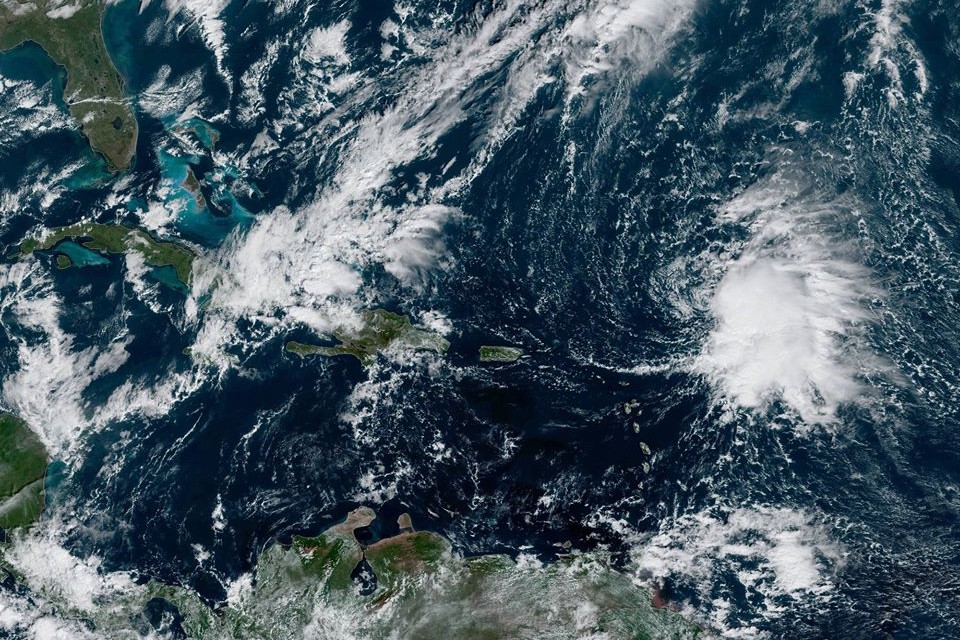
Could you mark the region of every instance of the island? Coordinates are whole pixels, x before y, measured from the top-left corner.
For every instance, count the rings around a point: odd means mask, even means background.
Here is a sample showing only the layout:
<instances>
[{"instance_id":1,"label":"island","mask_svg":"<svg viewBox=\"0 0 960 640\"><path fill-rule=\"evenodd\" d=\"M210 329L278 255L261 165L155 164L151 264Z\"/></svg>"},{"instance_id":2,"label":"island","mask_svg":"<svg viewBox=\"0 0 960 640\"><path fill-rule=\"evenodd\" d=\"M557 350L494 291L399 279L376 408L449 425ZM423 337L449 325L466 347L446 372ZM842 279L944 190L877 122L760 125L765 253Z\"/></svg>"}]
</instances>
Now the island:
<instances>
[{"instance_id":1,"label":"island","mask_svg":"<svg viewBox=\"0 0 960 640\"><path fill-rule=\"evenodd\" d=\"M194 198L198 209L202 209L206 208L206 201L201 189L201 185L192 168L188 166L186 172L186 176L182 184L183 188Z\"/></svg>"},{"instance_id":2,"label":"island","mask_svg":"<svg viewBox=\"0 0 960 640\"><path fill-rule=\"evenodd\" d=\"M138 125L132 109L124 94L122 81L107 52L101 28L102 13L106 4L100 0L74 0L68 3L51 0L7 0L0 3L0 51L12 49L26 42L33 42L40 46L55 63L65 68L67 77L64 95L69 111L94 150L104 156L112 169L122 171L129 167L135 153L138 135Z\"/></svg>"},{"instance_id":3,"label":"island","mask_svg":"<svg viewBox=\"0 0 960 640\"><path fill-rule=\"evenodd\" d=\"M363 313L360 327L351 329L343 328L333 331L334 337L341 343L333 346L323 346L293 341L285 343L285 350L289 353L302 357L317 355L332 357L343 355L353 356L365 366L372 364L377 354L389 348L396 348L410 350L429 350L444 354L450 346L448 341L438 334L427 329L414 326L408 317L382 309L374 309Z\"/></svg>"},{"instance_id":4,"label":"island","mask_svg":"<svg viewBox=\"0 0 960 640\"><path fill-rule=\"evenodd\" d=\"M197 117L190 117L170 129L175 133L189 133L196 137L206 150L210 151L214 151L220 139L220 132L209 123Z\"/></svg>"},{"instance_id":5,"label":"island","mask_svg":"<svg viewBox=\"0 0 960 640\"><path fill-rule=\"evenodd\" d=\"M133 251L139 253L147 264L158 267L168 266L173 268L180 283L187 287L191 285L194 253L179 243L157 240L146 231L117 224L102 224L89 221L85 221L72 225L53 228L43 235L26 239L20 244L20 256L25 257L36 251L49 251L65 240L80 239L83 247L98 253L110 253L115 254ZM58 268L69 268L69 255L67 261L57 258Z\"/></svg>"},{"instance_id":6,"label":"island","mask_svg":"<svg viewBox=\"0 0 960 640\"><path fill-rule=\"evenodd\" d=\"M8 413L0 413L0 527L4 532L33 523L40 515L44 506L44 479L48 463L48 456L45 448L38 438L20 418Z\"/></svg>"},{"instance_id":7,"label":"island","mask_svg":"<svg viewBox=\"0 0 960 640\"><path fill-rule=\"evenodd\" d=\"M506 346L491 346L485 345L480 347L479 352L480 362L508 363L514 362L520 358L524 353L522 349Z\"/></svg>"}]
</instances>

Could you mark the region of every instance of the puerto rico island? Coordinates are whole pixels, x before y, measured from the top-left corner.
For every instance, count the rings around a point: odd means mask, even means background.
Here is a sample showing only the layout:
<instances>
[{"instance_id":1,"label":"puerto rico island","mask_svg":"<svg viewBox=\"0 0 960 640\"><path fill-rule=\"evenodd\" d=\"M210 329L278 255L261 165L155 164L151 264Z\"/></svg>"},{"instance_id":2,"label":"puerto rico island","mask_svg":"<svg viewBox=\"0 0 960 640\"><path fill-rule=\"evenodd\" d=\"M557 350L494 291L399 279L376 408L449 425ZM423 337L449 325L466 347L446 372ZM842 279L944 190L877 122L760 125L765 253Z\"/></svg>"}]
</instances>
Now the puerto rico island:
<instances>
[{"instance_id":1,"label":"puerto rico island","mask_svg":"<svg viewBox=\"0 0 960 640\"><path fill-rule=\"evenodd\" d=\"M480 347L479 352L480 361L486 363L509 363L514 362L520 358L525 353L522 349L506 346L493 346L485 345Z\"/></svg>"},{"instance_id":2,"label":"puerto rico island","mask_svg":"<svg viewBox=\"0 0 960 640\"><path fill-rule=\"evenodd\" d=\"M0 0L0 52L14 48L26 42L33 42L40 46L55 63L65 68L67 75L64 97L70 112L93 149L104 156L112 169L122 171L130 166L135 152L138 134L136 118L123 90L122 81L107 52L101 28L101 22L104 5L100 0Z\"/></svg>"}]
</instances>

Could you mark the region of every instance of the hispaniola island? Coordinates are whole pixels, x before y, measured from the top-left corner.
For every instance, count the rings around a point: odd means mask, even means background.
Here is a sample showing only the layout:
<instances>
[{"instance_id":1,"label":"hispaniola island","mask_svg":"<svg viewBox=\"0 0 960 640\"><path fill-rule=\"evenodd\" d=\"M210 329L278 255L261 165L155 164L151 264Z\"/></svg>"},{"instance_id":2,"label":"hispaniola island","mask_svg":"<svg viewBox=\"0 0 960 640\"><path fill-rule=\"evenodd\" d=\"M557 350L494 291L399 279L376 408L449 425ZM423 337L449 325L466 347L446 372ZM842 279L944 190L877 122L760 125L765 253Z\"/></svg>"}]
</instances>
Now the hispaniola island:
<instances>
[{"instance_id":1,"label":"hispaniola island","mask_svg":"<svg viewBox=\"0 0 960 640\"><path fill-rule=\"evenodd\" d=\"M21 640L943 640L960 637L960 0L0 0L0 639Z\"/></svg>"}]
</instances>

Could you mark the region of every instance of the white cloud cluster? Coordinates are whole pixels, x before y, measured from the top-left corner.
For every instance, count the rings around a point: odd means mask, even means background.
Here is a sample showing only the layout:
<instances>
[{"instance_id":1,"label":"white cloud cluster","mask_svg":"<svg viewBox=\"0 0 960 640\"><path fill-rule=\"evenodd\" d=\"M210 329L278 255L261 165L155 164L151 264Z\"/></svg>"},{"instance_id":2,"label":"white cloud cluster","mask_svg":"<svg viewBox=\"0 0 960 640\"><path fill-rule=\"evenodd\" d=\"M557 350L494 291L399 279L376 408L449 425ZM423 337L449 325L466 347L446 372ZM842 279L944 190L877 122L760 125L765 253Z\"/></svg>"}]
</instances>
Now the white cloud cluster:
<instances>
[{"instance_id":1,"label":"white cloud cluster","mask_svg":"<svg viewBox=\"0 0 960 640\"><path fill-rule=\"evenodd\" d=\"M864 390L857 377L866 366L878 366L862 342L863 330L870 317L866 304L879 293L872 284L870 274L856 259L853 248L837 241L829 229L844 217L852 215L851 204L816 193L801 177L784 171L739 194L721 210L727 220L746 227L751 236L724 268L724 275L715 289L711 306L716 324L693 368L706 375L722 395L738 406L760 409L779 399L794 409L807 424L832 421L840 405L858 399Z\"/></svg>"},{"instance_id":2,"label":"white cloud cluster","mask_svg":"<svg viewBox=\"0 0 960 640\"><path fill-rule=\"evenodd\" d=\"M792 603L828 597L834 588L833 573L843 560L844 550L807 513L783 507L740 507L701 511L665 521L655 536L635 548L634 560L639 571L658 579L670 578L692 583L706 602L699 613L708 615L712 626L730 637L758 637L763 635L750 623L730 614L743 609L736 593L714 588L721 584L736 584L747 595L752 613L768 620L781 616Z\"/></svg>"}]
</instances>

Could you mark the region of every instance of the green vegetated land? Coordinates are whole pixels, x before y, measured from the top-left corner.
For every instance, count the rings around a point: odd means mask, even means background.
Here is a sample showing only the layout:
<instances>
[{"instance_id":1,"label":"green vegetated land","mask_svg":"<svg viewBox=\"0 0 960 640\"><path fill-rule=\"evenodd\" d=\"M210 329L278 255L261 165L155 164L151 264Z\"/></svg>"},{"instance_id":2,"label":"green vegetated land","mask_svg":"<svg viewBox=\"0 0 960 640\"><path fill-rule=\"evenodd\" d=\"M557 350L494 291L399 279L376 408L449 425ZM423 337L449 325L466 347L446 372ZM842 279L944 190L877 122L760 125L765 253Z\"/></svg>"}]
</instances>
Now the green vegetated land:
<instances>
[{"instance_id":1,"label":"green vegetated land","mask_svg":"<svg viewBox=\"0 0 960 640\"><path fill-rule=\"evenodd\" d=\"M36 42L54 62L66 68L67 78L64 96L70 112L94 150L102 154L114 169L123 170L129 167L135 152L138 134L136 118L123 92L122 81L106 50L101 28L103 4L100 0L77 0L57 6L48 0L9 0L0 3L0 51L10 49L28 41Z\"/></svg>"},{"instance_id":2,"label":"green vegetated land","mask_svg":"<svg viewBox=\"0 0 960 640\"><path fill-rule=\"evenodd\" d=\"M36 435L29 430L24 422L15 416L8 413L0 413L0 528L7 530L30 524L38 518L44 506L44 479L48 462L46 450Z\"/></svg>"},{"instance_id":3,"label":"green vegetated land","mask_svg":"<svg viewBox=\"0 0 960 640\"><path fill-rule=\"evenodd\" d=\"M505 346L480 346L479 352L480 362L494 362L505 363L514 362L520 358L524 353L522 349Z\"/></svg>"},{"instance_id":4,"label":"green vegetated land","mask_svg":"<svg viewBox=\"0 0 960 640\"><path fill-rule=\"evenodd\" d=\"M123 253L134 251L140 253L147 264L160 267L169 266L174 269L179 280L187 287L191 284L194 255L188 248L174 242L160 241L155 239L146 231L115 224L101 224L88 221L52 229L44 236L37 238L29 238L21 243L21 255L29 255L38 250L47 251L55 248L57 244L68 239L83 239L82 246L93 251L101 253ZM58 256L58 264L61 268L70 267L69 262L61 261Z\"/></svg>"},{"instance_id":5,"label":"green vegetated land","mask_svg":"<svg viewBox=\"0 0 960 640\"><path fill-rule=\"evenodd\" d=\"M214 613L189 590L153 582L122 607L109 607L89 618L101 633L118 632L134 623L148 631L146 615L130 612L160 602L178 612L187 637L280 640L307 637L424 640L529 640L603 637L612 640L674 640L700 637L700 629L671 610L653 606L651 593L609 566L600 554L573 555L547 564L516 562L502 555L464 558L452 552L447 540L433 532L412 531L408 515L398 521L400 533L367 546L360 544L353 532L374 522L375 514L370 508L360 507L343 522L314 537L295 537L290 545L274 544L261 553L254 579L236 593L227 606ZM362 592L351 576L363 561L374 573L376 585Z\"/></svg>"},{"instance_id":6,"label":"green vegetated land","mask_svg":"<svg viewBox=\"0 0 960 640\"><path fill-rule=\"evenodd\" d=\"M429 350L444 354L449 347L449 342L435 332L413 326L408 317L380 309L363 312L362 323L360 329L342 329L334 331L334 337L341 343L331 347L327 347L292 341L286 343L285 348L287 352L303 357L314 355L330 356L349 355L355 357L364 365L371 364L379 352L392 347L413 350Z\"/></svg>"},{"instance_id":7,"label":"green vegetated land","mask_svg":"<svg viewBox=\"0 0 960 640\"><path fill-rule=\"evenodd\" d=\"M198 208L202 209L206 207L206 200L202 193L200 183L195 174L192 168L188 167L186 176L183 183L184 188L194 197Z\"/></svg>"}]
</instances>

